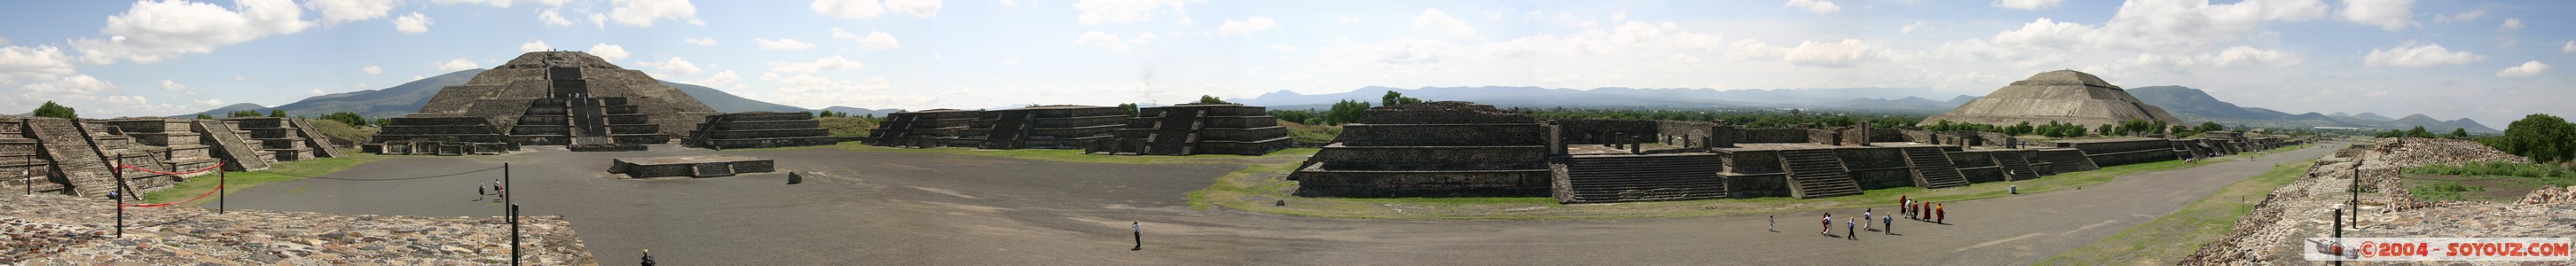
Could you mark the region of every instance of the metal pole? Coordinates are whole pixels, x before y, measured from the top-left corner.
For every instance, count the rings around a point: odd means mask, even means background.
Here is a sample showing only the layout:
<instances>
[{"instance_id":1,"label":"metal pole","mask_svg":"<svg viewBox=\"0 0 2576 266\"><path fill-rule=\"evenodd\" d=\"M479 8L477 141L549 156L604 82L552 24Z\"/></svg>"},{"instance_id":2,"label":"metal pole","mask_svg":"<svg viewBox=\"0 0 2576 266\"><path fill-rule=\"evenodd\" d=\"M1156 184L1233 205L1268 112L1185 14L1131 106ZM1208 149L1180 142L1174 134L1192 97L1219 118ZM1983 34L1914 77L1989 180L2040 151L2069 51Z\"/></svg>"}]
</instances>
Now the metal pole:
<instances>
[{"instance_id":1,"label":"metal pole","mask_svg":"<svg viewBox=\"0 0 2576 266\"><path fill-rule=\"evenodd\" d=\"M2334 222L2333 244L2338 254L2333 255L2341 256L2348 252L2358 252L2358 249L2344 249L2341 234L2344 225L2342 217L2345 212L2341 209L2337 209L2334 214L2337 218ZM2338 259L2333 263L2336 265L2342 265L2344 260Z\"/></svg>"},{"instance_id":2,"label":"metal pole","mask_svg":"<svg viewBox=\"0 0 2576 266\"><path fill-rule=\"evenodd\" d=\"M506 188L513 187L510 172L510 163L504 163L504 177L501 194L505 202L506 212L510 223L511 247L511 263L515 266L520 264L520 242L518 212L518 207L509 196L509 192Z\"/></svg>"},{"instance_id":3,"label":"metal pole","mask_svg":"<svg viewBox=\"0 0 2576 266\"><path fill-rule=\"evenodd\" d=\"M218 213L223 214L227 210L225 203L227 197L224 193L225 186L228 182L227 173L221 169L221 163L219 162L216 168L219 177L218 186L216 189L218 200Z\"/></svg>"},{"instance_id":4,"label":"metal pole","mask_svg":"<svg viewBox=\"0 0 2576 266\"><path fill-rule=\"evenodd\" d=\"M110 171L113 177L117 182L117 187L112 189L110 196L116 199L117 209L117 237L121 239L124 226L124 217L125 219L124 206L125 198L130 195L123 195L126 185L126 181L122 174L121 161L118 157L122 154L110 153L109 161Z\"/></svg>"}]
</instances>

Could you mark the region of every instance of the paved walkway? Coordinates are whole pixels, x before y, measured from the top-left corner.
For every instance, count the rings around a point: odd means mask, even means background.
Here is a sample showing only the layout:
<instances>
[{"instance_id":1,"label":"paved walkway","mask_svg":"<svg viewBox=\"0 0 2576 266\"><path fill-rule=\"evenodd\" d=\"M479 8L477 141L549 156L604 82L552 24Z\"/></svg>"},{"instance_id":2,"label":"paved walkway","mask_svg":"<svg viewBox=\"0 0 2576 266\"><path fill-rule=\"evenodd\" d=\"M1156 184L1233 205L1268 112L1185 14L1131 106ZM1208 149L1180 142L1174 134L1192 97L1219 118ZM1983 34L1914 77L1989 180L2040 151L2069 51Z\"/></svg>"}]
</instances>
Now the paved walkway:
<instances>
[{"instance_id":1,"label":"paved walkway","mask_svg":"<svg viewBox=\"0 0 2576 266\"><path fill-rule=\"evenodd\" d=\"M536 152L509 156L397 158L330 175L341 178L385 178L486 168L504 161L515 162L523 207L528 213L567 215L603 265L634 265L634 249L654 248L658 262L697 265L1001 264L1292 264L1296 265L1409 264L1537 265L1542 264L1916 264L1977 265L2026 264L2081 246L2174 211L2227 185L2269 170L2269 164L2320 157L2332 149L2312 148L2263 158L2258 163L2240 160L2179 170L2135 174L2086 188L1947 204L1950 226L1899 219L1895 236L1864 232L1858 241L1815 235L1816 213L1780 213L1780 233L1765 232L1762 216L1584 221L1384 221L1321 219L1226 211L1189 210L1182 195L1242 166L1077 164L921 153L862 153L828 149L731 152L727 154L778 159L782 169L823 172L801 185L784 185L782 174L700 179L621 180L602 176L608 158L705 154L714 152L656 146L654 151L606 153ZM238 194L231 202L235 208L345 213L454 216L499 214L498 204L472 200L471 187L496 176L371 182L308 179L264 185ZM1129 219L1145 220L1146 249L1130 252ZM1832 211L1839 218L1856 217L1858 209Z\"/></svg>"}]
</instances>

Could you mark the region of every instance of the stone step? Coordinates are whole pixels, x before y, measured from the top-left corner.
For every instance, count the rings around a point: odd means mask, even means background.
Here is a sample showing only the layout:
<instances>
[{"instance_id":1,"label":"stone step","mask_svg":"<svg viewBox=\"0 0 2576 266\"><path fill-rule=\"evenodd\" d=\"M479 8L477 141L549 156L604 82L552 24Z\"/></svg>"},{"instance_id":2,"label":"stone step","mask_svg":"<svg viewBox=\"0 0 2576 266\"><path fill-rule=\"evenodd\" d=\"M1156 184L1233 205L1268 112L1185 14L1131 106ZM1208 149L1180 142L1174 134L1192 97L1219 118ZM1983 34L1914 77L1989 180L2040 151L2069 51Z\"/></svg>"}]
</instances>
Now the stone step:
<instances>
[{"instance_id":1,"label":"stone step","mask_svg":"<svg viewBox=\"0 0 2576 266\"><path fill-rule=\"evenodd\" d=\"M1790 173L1792 194L1800 198L1815 198L1850 195L1856 195L1861 193L1856 181L1847 176L1843 167L1833 151L1826 150L1793 150L1781 152L1786 170Z\"/></svg>"},{"instance_id":2,"label":"stone step","mask_svg":"<svg viewBox=\"0 0 2576 266\"><path fill-rule=\"evenodd\" d=\"M694 171L693 177L720 177L733 176L735 173L728 163L705 163L699 164L692 167Z\"/></svg>"}]
</instances>

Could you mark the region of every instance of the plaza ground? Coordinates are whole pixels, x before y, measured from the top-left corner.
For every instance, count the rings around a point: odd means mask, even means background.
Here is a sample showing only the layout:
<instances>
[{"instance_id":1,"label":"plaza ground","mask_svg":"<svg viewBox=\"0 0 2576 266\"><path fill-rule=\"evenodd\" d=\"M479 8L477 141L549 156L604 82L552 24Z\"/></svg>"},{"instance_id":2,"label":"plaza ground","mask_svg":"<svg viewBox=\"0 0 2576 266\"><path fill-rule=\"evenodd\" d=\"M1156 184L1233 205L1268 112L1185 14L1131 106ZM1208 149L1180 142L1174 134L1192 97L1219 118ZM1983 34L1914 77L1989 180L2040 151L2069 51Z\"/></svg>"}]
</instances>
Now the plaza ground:
<instances>
[{"instance_id":1,"label":"plaza ground","mask_svg":"<svg viewBox=\"0 0 2576 266\"><path fill-rule=\"evenodd\" d=\"M576 153L549 147L507 156L399 157L363 164L324 177L272 183L243 190L230 198L231 208L383 215L500 216L499 203L475 200L474 185L500 178L498 171L437 178L371 181L472 171L510 163L518 202L529 215L565 215L603 265L634 265L638 249L653 249L658 262L686 265L1013 264L1297 264L1699 264L1721 262L1748 264L2027 264L2107 238L2117 232L2174 212L2228 185L2272 169L2269 163L2311 160L2331 150L2315 147L2269 155L2255 161L2236 160L2174 170L2137 173L2083 188L1947 203L1949 225L1899 220L1894 235L1866 231L1857 241L1816 235L1818 212L1595 220L1494 221L1333 219L1190 207L1186 194L1209 187L1221 176L1244 169L1248 163L1080 163L936 152L907 152L823 148L713 151L657 146L649 152ZM805 184L786 185L783 172L718 178L618 179L603 172L611 158L719 154L777 159L778 168L805 173ZM1130 252L1129 220L1144 221L1145 249ZM1827 210L1838 219L1856 217L1860 208ZM1764 230L1766 215L1778 215L1779 233Z\"/></svg>"}]
</instances>

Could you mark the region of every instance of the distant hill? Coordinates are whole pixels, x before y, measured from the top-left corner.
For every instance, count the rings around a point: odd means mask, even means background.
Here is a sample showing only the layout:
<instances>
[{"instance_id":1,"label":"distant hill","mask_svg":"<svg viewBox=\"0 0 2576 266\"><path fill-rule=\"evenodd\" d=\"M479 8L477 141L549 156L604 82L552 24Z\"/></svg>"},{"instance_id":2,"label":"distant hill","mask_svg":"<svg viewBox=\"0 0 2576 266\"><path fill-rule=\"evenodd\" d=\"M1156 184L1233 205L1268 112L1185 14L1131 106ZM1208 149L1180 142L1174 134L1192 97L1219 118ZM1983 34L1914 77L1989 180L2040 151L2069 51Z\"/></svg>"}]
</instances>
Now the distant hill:
<instances>
[{"instance_id":1,"label":"distant hill","mask_svg":"<svg viewBox=\"0 0 2576 266\"><path fill-rule=\"evenodd\" d=\"M2431 131L2448 132L2455 128L2463 128L2473 132L2490 133L2501 132L2465 118L2449 121L2445 121L2418 114L2402 119L2392 119L2368 112L2350 115L2339 112L2332 114L2322 114L2311 112L2295 115L2264 108L2239 106L2216 98L2199 89L2177 86L2152 86L2127 89L2130 93L2144 102L2167 110L2187 121L2214 121L2232 125L2252 125L2270 127L2346 127L2372 129L2409 129L2420 125Z\"/></svg>"},{"instance_id":2,"label":"distant hill","mask_svg":"<svg viewBox=\"0 0 2576 266\"><path fill-rule=\"evenodd\" d=\"M828 111L847 113L851 116L857 116L872 115L878 117L883 117L887 114L904 111L900 109L869 109L841 106L832 106L821 110Z\"/></svg>"},{"instance_id":3,"label":"distant hill","mask_svg":"<svg viewBox=\"0 0 2576 266\"><path fill-rule=\"evenodd\" d=\"M250 103L239 103L209 110L202 113L210 116L219 118L224 117L235 111L260 111L270 109L267 107ZM188 118L193 118L198 114L185 114L171 117Z\"/></svg>"},{"instance_id":4,"label":"distant hill","mask_svg":"<svg viewBox=\"0 0 2576 266\"><path fill-rule=\"evenodd\" d=\"M1343 100L1357 100L1377 103L1387 91L1395 91L1414 98L1445 101L1466 101L1505 107L1645 108L1696 109L1773 108L1846 109L1857 110L1893 110L1935 112L1943 111L1966 101L1957 99L1965 95L1938 92L1927 88L1767 89L1730 90L1675 88L1650 89L1615 87L1596 88L1587 90L1556 88L1487 86L1479 87L1425 87L1409 89L1375 86L1369 86L1342 93L1304 94L1285 90L1264 94L1248 99L1228 99L1233 102L1279 109L1297 109L1324 106ZM1928 99L1955 99L1950 102L1934 101Z\"/></svg>"},{"instance_id":5,"label":"distant hill","mask_svg":"<svg viewBox=\"0 0 2576 266\"><path fill-rule=\"evenodd\" d=\"M286 110L290 115L315 116L337 112L352 112L371 118L400 116L416 112L430 100L442 88L464 84L487 69L470 69L429 77L382 89L329 94L311 97L295 102L270 108L246 103L233 105L197 113L176 115L172 117L192 117L199 113L220 117L234 110ZM678 89L714 109L721 112L774 111L779 112L804 112L809 110L790 106L758 101L740 97L716 89L695 85L660 81Z\"/></svg>"}]
</instances>

